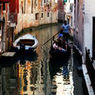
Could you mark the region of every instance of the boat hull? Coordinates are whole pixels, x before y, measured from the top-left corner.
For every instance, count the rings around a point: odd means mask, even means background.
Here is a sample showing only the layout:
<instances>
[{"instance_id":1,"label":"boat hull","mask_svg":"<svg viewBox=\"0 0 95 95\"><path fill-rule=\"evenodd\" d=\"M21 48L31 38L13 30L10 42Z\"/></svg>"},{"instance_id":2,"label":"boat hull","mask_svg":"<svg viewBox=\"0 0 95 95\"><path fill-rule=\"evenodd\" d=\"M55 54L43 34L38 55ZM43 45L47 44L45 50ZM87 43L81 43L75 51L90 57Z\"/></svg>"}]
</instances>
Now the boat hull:
<instances>
[{"instance_id":1,"label":"boat hull","mask_svg":"<svg viewBox=\"0 0 95 95\"><path fill-rule=\"evenodd\" d=\"M29 50L32 51L36 49L38 45L38 41L35 36L29 35L31 34L27 34L19 38L13 43L13 48L14 46L15 50L23 50L21 51L25 50Z\"/></svg>"},{"instance_id":2,"label":"boat hull","mask_svg":"<svg viewBox=\"0 0 95 95\"><path fill-rule=\"evenodd\" d=\"M71 52L71 49L69 47L68 50L65 52L63 52L59 50L55 50L52 46L49 53L50 53L50 58L57 60L60 59L64 59L70 56Z\"/></svg>"}]
</instances>

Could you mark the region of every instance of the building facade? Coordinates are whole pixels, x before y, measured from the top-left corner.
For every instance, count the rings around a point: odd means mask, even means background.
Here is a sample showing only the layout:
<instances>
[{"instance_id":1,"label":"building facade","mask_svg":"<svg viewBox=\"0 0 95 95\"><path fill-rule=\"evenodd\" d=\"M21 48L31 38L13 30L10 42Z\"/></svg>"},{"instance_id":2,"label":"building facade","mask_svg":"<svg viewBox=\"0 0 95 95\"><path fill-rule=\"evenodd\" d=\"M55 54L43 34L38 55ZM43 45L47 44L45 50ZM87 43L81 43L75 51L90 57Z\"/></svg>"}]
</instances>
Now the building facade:
<instances>
[{"instance_id":1,"label":"building facade","mask_svg":"<svg viewBox=\"0 0 95 95\"><path fill-rule=\"evenodd\" d=\"M95 25L95 13L94 9L95 7L94 5L95 1L91 0L89 3L89 0L75 0L75 14L74 12L75 16L74 23L75 23L74 40L74 44L76 48L79 52L82 57L82 68L84 77L88 91L89 95L94 95L95 93L95 84L94 82L95 78L94 74L95 76L95 64L94 66L95 62L94 64L95 54L95 27L94 29Z\"/></svg>"},{"instance_id":2,"label":"building facade","mask_svg":"<svg viewBox=\"0 0 95 95\"><path fill-rule=\"evenodd\" d=\"M89 49L90 51L90 56L94 58L94 53L95 49L94 44L94 39L95 37L94 38L95 33L94 35L95 28L94 30L95 20L94 22L95 18L95 11L93 10L94 8L94 4L93 6L94 1L89 2L86 0L87 1L79 0L75 0L75 17L74 21L75 25L73 26L75 26L74 37L74 43L79 49L82 54L85 55L85 48ZM89 6L91 5L92 7L90 8Z\"/></svg>"},{"instance_id":3,"label":"building facade","mask_svg":"<svg viewBox=\"0 0 95 95\"><path fill-rule=\"evenodd\" d=\"M65 2L64 8L64 12L65 16L64 19L65 17L65 21L66 19L68 23L73 27L74 27L74 0L67 0L67 2Z\"/></svg>"},{"instance_id":4,"label":"building facade","mask_svg":"<svg viewBox=\"0 0 95 95\"><path fill-rule=\"evenodd\" d=\"M84 24L84 39L85 43L84 41L84 46L88 48L89 50L90 48L91 57L94 57L95 59L94 53L95 55L95 42L94 44L95 38L94 40L95 36L95 35L94 31L95 33L95 27L94 29L95 25L95 9L94 11L95 6L94 5L95 1L92 0L90 3L89 0L86 0L85 3L85 11ZM90 6L92 7L89 7ZM89 23L88 24L88 22L89 22Z\"/></svg>"},{"instance_id":5,"label":"building facade","mask_svg":"<svg viewBox=\"0 0 95 95\"><path fill-rule=\"evenodd\" d=\"M13 41L14 39L13 40L14 36L14 30L16 26L17 22L17 21L18 6L17 5L19 0L0 0L0 52L2 53L9 50L12 46Z\"/></svg>"},{"instance_id":6,"label":"building facade","mask_svg":"<svg viewBox=\"0 0 95 95\"><path fill-rule=\"evenodd\" d=\"M65 16L64 11L64 1L62 0L58 0L58 20L59 22L63 22L65 17L64 14Z\"/></svg>"},{"instance_id":7,"label":"building facade","mask_svg":"<svg viewBox=\"0 0 95 95\"><path fill-rule=\"evenodd\" d=\"M78 47L81 52L85 52L83 51L84 49L84 12L83 14L84 11L83 6L84 8L83 1L84 0L75 0L75 7L74 20L74 25L75 29L74 34L74 44Z\"/></svg>"},{"instance_id":8,"label":"building facade","mask_svg":"<svg viewBox=\"0 0 95 95\"><path fill-rule=\"evenodd\" d=\"M8 14L9 10L8 12L9 4L9 0L0 0L0 51L1 53L5 51L6 51L6 42L7 38L6 40L6 34L8 22Z\"/></svg>"},{"instance_id":9,"label":"building facade","mask_svg":"<svg viewBox=\"0 0 95 95\"><path fill-rule=\"evenodd\" d=\"M15 33L17 33L21 31L22 29L30 27L34 27L39 25L52 23L56 23L58 18L57 17L58 13L57 6L57 2L54 0L19 0L19 11L17 21L17 25Z\"/></svg>"}]
</instances>

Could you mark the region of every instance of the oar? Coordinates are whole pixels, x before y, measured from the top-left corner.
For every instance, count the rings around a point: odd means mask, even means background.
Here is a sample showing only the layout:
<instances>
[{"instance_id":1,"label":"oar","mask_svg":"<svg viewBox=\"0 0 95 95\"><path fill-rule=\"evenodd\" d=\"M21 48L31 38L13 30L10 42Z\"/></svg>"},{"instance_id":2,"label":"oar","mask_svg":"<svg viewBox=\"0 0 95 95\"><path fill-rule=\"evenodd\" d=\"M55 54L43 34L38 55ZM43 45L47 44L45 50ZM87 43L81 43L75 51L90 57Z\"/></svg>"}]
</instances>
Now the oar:
<instances>
[{"instance_id":1,"label":"oar","mask_svg":"<svg viewBox=\"0 0 95 95\"><path fill-rule=\"evenodd\" d=\"M53 39L54 41L54 37L60 32L58 32L54 35L43 44L42 46L49 42L49 41Z\"/></svg>"}]
</instances>

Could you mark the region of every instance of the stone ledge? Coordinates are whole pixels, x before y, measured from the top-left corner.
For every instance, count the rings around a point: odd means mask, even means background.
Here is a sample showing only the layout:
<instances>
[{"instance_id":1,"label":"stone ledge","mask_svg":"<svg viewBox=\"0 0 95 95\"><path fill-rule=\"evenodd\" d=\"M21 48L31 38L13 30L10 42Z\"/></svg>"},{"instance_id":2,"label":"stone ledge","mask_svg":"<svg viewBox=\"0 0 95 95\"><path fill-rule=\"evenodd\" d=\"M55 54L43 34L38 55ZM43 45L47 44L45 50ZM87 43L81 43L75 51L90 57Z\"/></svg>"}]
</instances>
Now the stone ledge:
<instances>
[{"instance_id":1,"label":"stone ledge","mask_svg":"<svg viewBox=\"0 0 95 95\"><path fill-rule=\"evenodd\" d=\"M89 95L94 95L94 92L92 87L91 84L90 78L87 72L87 69L85 64L82 64L83 72L84 77L88 91Z\"/></svg>"}]
</instances>

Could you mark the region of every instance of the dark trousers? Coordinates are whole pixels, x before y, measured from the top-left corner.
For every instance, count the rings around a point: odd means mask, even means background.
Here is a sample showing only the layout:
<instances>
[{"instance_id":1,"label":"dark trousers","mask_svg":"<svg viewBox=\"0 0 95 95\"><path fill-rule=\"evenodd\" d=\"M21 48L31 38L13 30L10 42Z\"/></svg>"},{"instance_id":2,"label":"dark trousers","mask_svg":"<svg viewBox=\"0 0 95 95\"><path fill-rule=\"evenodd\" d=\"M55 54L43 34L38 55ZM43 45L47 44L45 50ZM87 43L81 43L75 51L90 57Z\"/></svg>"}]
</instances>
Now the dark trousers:
<instances>
[{"instance_id":1,"label":"dark trousers","mask_svg":"<svg viewBox=\"0 0 95 95\"><path fill-rule=\"evenodd\" d=\"M69 33L64 33L65 40L67 41L68 44Z\"/></svg>"}]
</instances>

